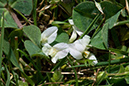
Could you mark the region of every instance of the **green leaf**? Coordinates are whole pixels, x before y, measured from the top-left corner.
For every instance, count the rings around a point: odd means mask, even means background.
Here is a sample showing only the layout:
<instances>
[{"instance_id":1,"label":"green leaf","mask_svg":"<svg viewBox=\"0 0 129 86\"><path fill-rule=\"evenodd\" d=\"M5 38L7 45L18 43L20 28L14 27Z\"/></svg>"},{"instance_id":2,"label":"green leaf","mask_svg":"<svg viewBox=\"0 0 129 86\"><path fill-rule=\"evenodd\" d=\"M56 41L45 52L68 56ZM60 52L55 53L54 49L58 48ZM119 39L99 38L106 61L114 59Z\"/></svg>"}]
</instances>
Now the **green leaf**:
<instances>
[{"instance_id":1,"label":"green leaf","mask_svg":"<svg viewBox=\"0 0 129 86\"><path fill-rule=\"evenodd\" d=\"M31 25L29 26L24 26L23 29L24 32L34 44L40 46L41 35L41 31L40 30L37 26Z\"/></svg>"},{"instance_id":2,"label":"green leaf","mask_svg":"<svg viewBox=\"0 0 129 86\"><path fill-rule=\"evenodd\" d=\"M52 78L50 79L54 82L61 82L63 78L63 75L61 74L61 70L55 70L55 71Z\"/></svg>"},{"instance_id":3,"label":"green leaf","mask_svg":"<svg viewBox=\"0 0 129 86\"><path fill-rule=\"evenodd\" d=\"M18 85L21 86L28 86L28 83L23 81L18 81Z\"/></svg>"},{"instance_id":4,"label":"green leaf","mask_svg":"<svg viewBox=\"0 0 129 86\"><path fill-rule=\"evenodd\" d=\"M18 28L17 25L14 20L10 14L7 10L8 9L2 8L4 9L0 9L0 12L6 12L4 14L5 18L4 19L5 27ZM0 19L2 20L1 17ZM1 24L1 21L0 23ZM1 28L1 25L0 26Z\"/></svg>"},{"instance_id":5,"label":"green leaf","mask_svg":"<svg viewBox=\"0 0 129 86\"><path fill-rule=\"evenodd\" d=\"M3 49L4 53L8 56L8 58L14 66L18 67L21 71L22 70L19 65L14 53L13 50L12 50L10 45L9 42L8 42L4 40L3 43Z\"/></svg>"},{"instance_id":6,"label":"green leaf","mask_svg":"<svg viewBox=\"0 0 129 86\"><path fill-rule=\"evenodd\" d=\"M23 33L22 29L16 29L14 30L10 33L8 37L12 39L16 38L14 37L17 36L18 38L22 38L23 34Z\"/></svg>"},{"instance_id":7,"label":"green leaf","mask_svg":"<svg viewBox=\"0 0 129 86\"><path fill-rule=\"evenodd\" d=\"M33 8L32 1L33 0L17 0L16 3L15 1L11 7L18 10L24 14L26 15L30 15L31 12Z\"/></svg>"},{"instance_id":8,"label":"green leaf","mask_svg":"<svg viewBox=\"0 0 129 86\"><path fill-rule=\"evenodd\" d=\"M30 56L33 56L34 54L38 54L41 50L39 47L34 44L29 40L26 40L24 43L25 47L27 50Z\"/></svg>"},{"instance_id":9,"label":"green leaf","mask_svg":"<svg viewBox=\"0 0 129 86\"><path fill-rule=\"evenodd\" d=\"M104 25L101 31L99 31L97 35L92 39L91 40L91 44L92 46L97 48L100 49L107 49L108 47L108 23L104 24Z\"/></svg>"},{"instance_id":10,"label":"green leaf","mask_svg":"<svg viewBox=\"0 0 129 86\"><path fill-rule=\"evenodd\" d=\"M104 70L103 72L100 72L97 77L96 84L99 85L103 80L107 78L107 74Z\"/></svg>"},{"instance_id":11,"label":"green leaf","mask_svg":"<svg viewBox=\"0 0 129 86\"><path fill-rule=\"evenodd\" d=\"M117 12L121 10L121 8L115 4L111 3L113 2L107 1L103 1L100 3L104 13L105 15L106 20L107 19L111 17L117 13Z\"/></svg>"},{"instance_id":12,"label":"green leaf","mask_svg":"<svg viewBox=\"0 0 129 86\"><path fill-rule=\"evenodd\" d=\"M128 85L129 83L129 76L125 77L125 80Z\"/></svg>"},{"instance_id":13,"label":"green leaf","mask_svg":"<svg viewBox=\"0 0 129 86\"><path fill-rule=\"evenodd\" d=\"M57 42L61 42L68 43L69 41L69 37L67 33L63 32L62 33L58 35L55 41Z\"/></svg>"},{"instance_id":14,"label":"green leaf","mask_svg":"<svg viewBox=\"0 0 129 86\"><path fill-rule=\"evenodd\" d=\"M129 66L128 64L125 68L125 72L129 72Z\"/></svg>"},{"instance_id":15,"label":"green leaf","mask_svg":"<svg viewBox=\"0 0 129 86\"><path fill-rule=\"evenodd\" d=\"M73 15L72 15L74 23L78 28L79 29L82 31L85 31L93 20L98 13L100 13L98 9L96 7L94 3L90 1L86 1L86 2L81 3L75 7L73 11ZM96 27L95 23L92 28L92 29Z\"/></svg>"},{"instance_id":16,"label":"green leaf","mask_svg":"<svg viewBox=\"0 0 129 86\"><path fill-rule=\"evenodd\" d=\"M6 65L5 66L7 74L7 78L6 85L4 86L9 86L10 82L10 74L8 69Z\"/></svg>"},{"instance_id":17,"label":"green leaf","mask_svg":"<svg viewBox=\"0 0 129 86\"><path fill-rule=\"evenodd\" d=\"M124 73L125 71L124 67L121 65L120 64L120 68L118 73Z\"/></svg>"},{"instance_id":18,"label":"green leaf","mask_svg":"<svg viewBox=\"0 0 129 86\"><path fill-rule=\"evenodd\" d=\"M108 47L108 23L105 23L104 26L103 26L101 31L99 31L97 35L92 39L91 40L91 45L94 47L101 49L107 49Z\"/></svg>"},{"instance_id":19,"label":"green leaf","mask_svg":"<svg viewBox=\"0 0 129 86\"><path fill-rule=\"evenodd\" d=\"M101 32L104 45L106 46L104 47L108 49L108 28L109 24L107 23L105 23L103 27Z\"/></svg>"},{"instance_id":20,"label":"green leaf","mask_svg":"<svg viewBox=\"0 0 129 86\"><path fill-rule=\"evenodd\" d=\"M119 16L121 11L118 12L113 16L106 20L106 21L104 22L109 24L109 29L113 28L115 23L117 22Z\"/></svg>"}]
</instances>

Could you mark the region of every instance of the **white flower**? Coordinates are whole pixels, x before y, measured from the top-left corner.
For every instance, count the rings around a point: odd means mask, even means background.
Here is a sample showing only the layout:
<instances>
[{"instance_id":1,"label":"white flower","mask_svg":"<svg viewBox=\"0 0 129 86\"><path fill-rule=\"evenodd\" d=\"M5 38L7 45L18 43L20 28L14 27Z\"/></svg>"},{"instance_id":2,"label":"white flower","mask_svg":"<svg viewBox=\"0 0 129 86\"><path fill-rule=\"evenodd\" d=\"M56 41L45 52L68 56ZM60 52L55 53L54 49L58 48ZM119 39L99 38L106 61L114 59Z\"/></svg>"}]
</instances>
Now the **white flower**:
<instances>
[{"instance_id":1,"label":"white flower","mask_svg":"<svg viewBox=\"0 0 129 86\"><path fill-rule=\"evenodd\" d=\"M69 44L69 51L72 56L76 59L80 59L83 58L82 53L87 49L88 49L87 45L88 46L90 41L90 37L86 35L81 39L79 39L74 42L75 43Z\"/></svg>"},{"instance_id":2,"label":"white flower","mask_svg":"<svg viewBox=\"0 0 129 86\"><path fill-rule=\"evenodd\" d=\"M98 62L94 54L91 53L89 57L88 58L88 59L93 60L93 64L97 64Z\"/></svg>"},{"instance_id":3,"label":"white flower","mask_svg":"<svg viewBox=\"0 0 129 86\"><path fill-rule=\"evenodd\" d=\"M93 62L94 64L98 63L96 58L92 53L91 55L89 51L86 50L90 47L88 47L90 41L90 37L87 35L85 35L82 39L76 40L74 43L70 44L69 45L69 51L72 56L76 59L82 59L84 55L84 57L89 59L91 60L95 60Z\"/></svg>"},{"instance_id":4,"label":"white flower","mask_svg":"<svg viewBox=\"0 0 129 86\"><path fill-rule=\"evenodd\" d=\"M53 27L50 27L44 31L41 35L41 42L43 46L45 43L51 44L49 43L51 43L56 39L58 28L55 26L51 26Z\"/></svg>"},{"instance_id":5,"label":"white flower","mask_svg":"<svg viewBox=\"0 0 129 86\"><path fill-rule=\"evenodd\" d=\"M73 31L70 39L68 40L71 42L72 42L77 38L77 34L80 36L84 33L78 29L74 24L73 20L71 19L68 20L71 25L72 25Z\"/></svg>"},{"instance_id":6,"label":"white flower","mask_svg":"<svg viewBox=\"0 0 129 86\"><path fill-rule=\"evenodd\" d=\"M56 63L58 59L62 59L62 58L66 57L69 51L68 48L68 44L64 43L59 43L53 46L54 47L51 46L47 43L43 45L45 46L42 48L43 53L45 53L48 57L50 55L52 58L52 62L55 63Z\"/></svg>"}]
</instances>

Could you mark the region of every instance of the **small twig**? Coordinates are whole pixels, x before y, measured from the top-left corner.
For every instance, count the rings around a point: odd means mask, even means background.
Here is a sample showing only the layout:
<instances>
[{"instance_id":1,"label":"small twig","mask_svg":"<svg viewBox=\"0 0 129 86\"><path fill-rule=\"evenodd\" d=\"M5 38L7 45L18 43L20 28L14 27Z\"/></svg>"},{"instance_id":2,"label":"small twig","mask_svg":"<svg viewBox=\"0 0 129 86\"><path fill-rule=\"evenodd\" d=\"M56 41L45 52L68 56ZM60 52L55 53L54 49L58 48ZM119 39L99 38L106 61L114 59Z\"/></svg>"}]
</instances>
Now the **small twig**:
<instances>
[{"instance_id":1,"label":"small twig","mask_svg":"<svg viewBox=\"0 0 129 86\"><path fill-rule=\"evenodd\" d=\"M2 84L6 84L1 77L0 80L4 83Z\"/></svg>"},{"instance_id":2,"label":"small twig","mask_svg":"<svg viewBox=\"0 0 129 86\"><path fill-rule=\"evenodd\" d=\"M45 0L42 0L37 9L38 11L40 9L44 1Z\"/></svg>"},{"instance_id":3,"label":"small twig","mask_svg":"<svg viewBox=\"0 0 129 86\"><path fill-rule=\"evenodd\" d=\"M100 69L100 67L97 71L97 72L95 76L95 80L92 85L93 86L94 86L95 82L96 83L98 72L99 74Z\"/></svg>"},{"instance_id":4,"label":"small twig","mask_svg":"<svg viewBox=\"0 0 129 86\"><path fill-rule=\"evenodd\" d=\"M23 26L15 13L10 11L10 13L16 23L20 29L23 27Z\"/></svg>"}]
</instances>

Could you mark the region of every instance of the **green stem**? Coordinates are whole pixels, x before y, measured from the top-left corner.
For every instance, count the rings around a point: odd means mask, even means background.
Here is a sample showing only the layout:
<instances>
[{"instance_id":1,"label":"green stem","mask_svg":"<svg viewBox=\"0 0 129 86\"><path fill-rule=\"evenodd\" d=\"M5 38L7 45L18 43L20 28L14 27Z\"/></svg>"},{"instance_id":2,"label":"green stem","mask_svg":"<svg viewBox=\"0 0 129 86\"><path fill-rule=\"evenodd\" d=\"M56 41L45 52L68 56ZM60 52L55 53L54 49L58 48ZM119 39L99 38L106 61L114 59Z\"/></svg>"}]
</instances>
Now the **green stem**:
<instances>
[{"instance_id":1,"label":"green stem","mask_svg":"<svg viewBox=\"0 0 129 86\"><path fill-rule=\"evenodd\" d=\"M111 61L111 53L110 52L112 51L109 51L109 66L108 64L109 67L108 72L110 73Z\"/></svg>"},{"instance_id":2,"label":"green stem","mask_svg":"<svg viewBox=\"0 0 129 86\"><path fill-rule=\"evenodd\" d=\"M85 31L80 37L80 39L83 38L84 35L88 34L88 33L94 24L96 23L100 16L100 12L94 19L89 26Z\"/></svg>"},{"instance_id":3,"label":"green stem","mask_svg":"<svg viewBox=\"0 0 129 86\"><path fill-rule=\"evenodd\" d=\"M74 67L73 66L72 62L69 58L68 56L67 60L68 59L71 65L73 70L75 73L76 82L76 86L78 86L78 79L76 71Z\"/></svg>"},{"instance_id":4,"label":"green stem","mask_svg":"<svg viewBox=\"0 0 129 86\"><path fill-rule=\"evenodd\" d=\"M129 23L129 20L124 20L126 21L121 21L114 24L114 26L123 25L127 23Z\"/></svg>"},{"instance_id":5,"label":"green stem","mask_svg":"<svg viewBox=\"0 0 129 86\"><path fill-rule=\"evenodd\" d=\"M105 19L106 18L103 18L99 25L92 36L92 38L95 36L101 26Z\"/></svg>"},{"instance_id":6,"label":"green stem","mask_svg":"<svg viewBox=\"0 0 129 86\"><path fill-rule=\"evenodd\" d=\"M36 13L37 1L38 0L33 0L33 15L34 25L38 26L37 25L37 18L35 17L37 17Z\"/></svg>"},{"instance_id":7,"label":"green stem","mask_svg":"<svg viewBox=\"0 0 129 86\"><path fill-rule=\"evenodd\" d=\"M113 60L110 61L110 65L123 63L129 62L129 57L127 57L125 58ZM100 66L105 66L109 65L109 61L105 61L107 62L100 62L93 66L97 67ZM84 63L83 65L78 65L70 67L69 68L84 67L86 67ZM88 64L87 67L88 67L92 66Z\"/></svg>"},{"instance_id":8,"label":"green stem","mask_svg":"<svg viewBox=\"0 0 129 86\"><path fill-rule=\"evenodd\" d=\"M3 15L2 23L2 27L0 40L0 76L1 78L2 66L2 54L3 48L2 50L3 46L4 36L4 12L3 14L2 17Z\"/></svg>"}]
</instances>

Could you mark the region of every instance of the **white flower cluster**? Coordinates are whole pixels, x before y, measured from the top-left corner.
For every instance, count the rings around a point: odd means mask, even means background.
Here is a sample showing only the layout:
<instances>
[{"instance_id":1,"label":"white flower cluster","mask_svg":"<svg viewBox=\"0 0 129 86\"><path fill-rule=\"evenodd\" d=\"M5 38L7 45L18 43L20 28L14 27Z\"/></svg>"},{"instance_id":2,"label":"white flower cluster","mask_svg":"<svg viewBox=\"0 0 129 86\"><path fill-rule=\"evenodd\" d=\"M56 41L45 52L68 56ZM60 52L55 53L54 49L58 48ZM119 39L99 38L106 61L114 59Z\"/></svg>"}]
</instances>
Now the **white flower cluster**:
<instances>
[{"instance_id":1,"label":"white flower cluster","mask_svg":"<svg viewBox=\"0 0 129 86\"><path fill-rule=\"evenodd\" d=\"M45 55L53 57L52 58L51 62L52 61L54 63L56 63L58 59L60 59L65 58L68 54L69 53L76 59L82 59L83 57L83 56L91 60L95 60L92 62L95 64L99 63L98 62L96 58L93 54L88 51L86 50L88 50L88 46L90 41L90 37L87 35L86 35L81 39L79 39L74 42L69 44L65 43L58 43L53 46L49 45L56 39L58 28L54 26L53 26L51 27L50 27L44 31L41 35L41 42L43 47L42 50ZM76 30L77 29L74 29L74 33ZM74 39L75 41L75 38Z\"/></svg>"}]
</instances>

